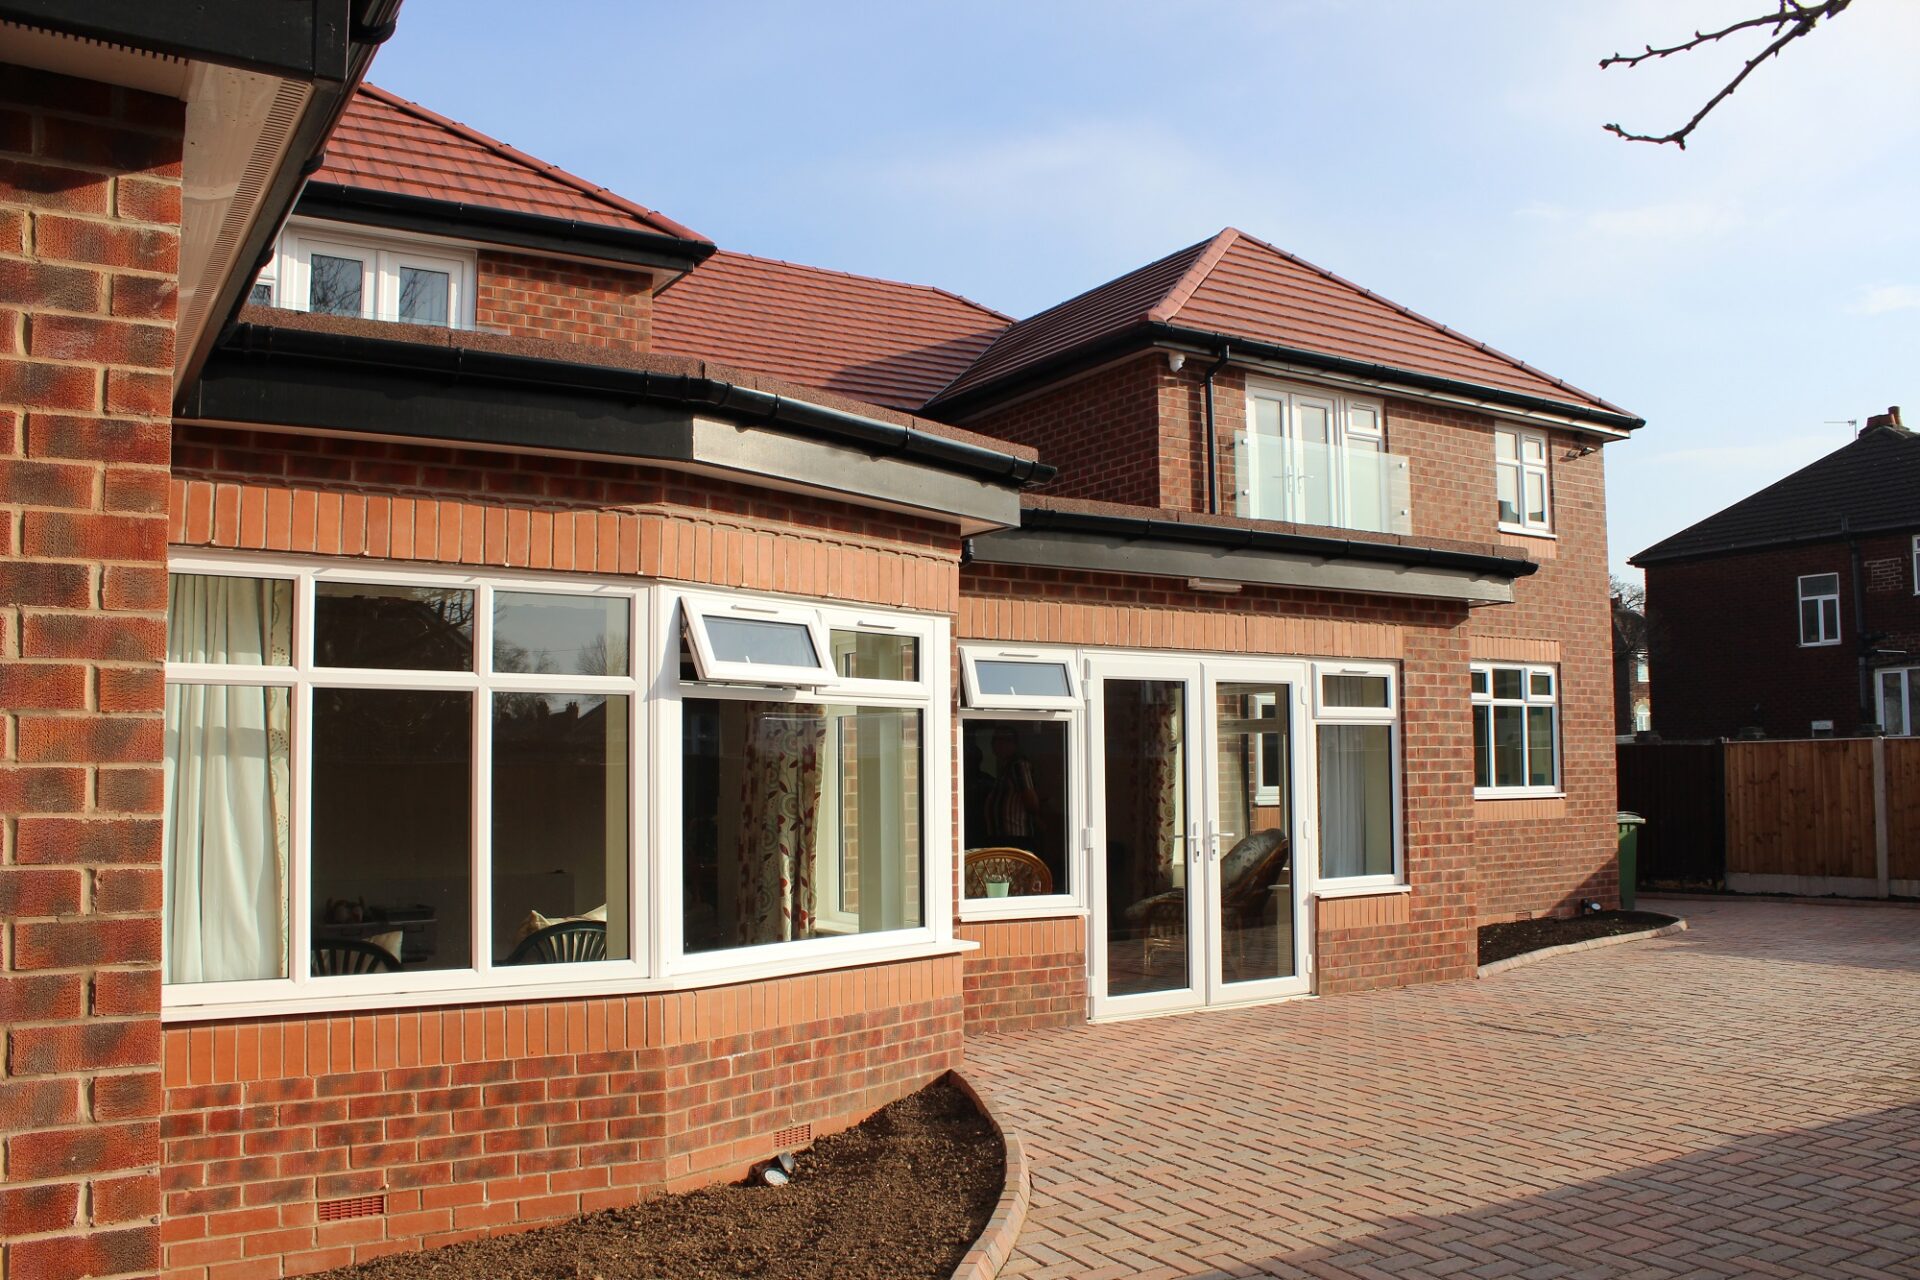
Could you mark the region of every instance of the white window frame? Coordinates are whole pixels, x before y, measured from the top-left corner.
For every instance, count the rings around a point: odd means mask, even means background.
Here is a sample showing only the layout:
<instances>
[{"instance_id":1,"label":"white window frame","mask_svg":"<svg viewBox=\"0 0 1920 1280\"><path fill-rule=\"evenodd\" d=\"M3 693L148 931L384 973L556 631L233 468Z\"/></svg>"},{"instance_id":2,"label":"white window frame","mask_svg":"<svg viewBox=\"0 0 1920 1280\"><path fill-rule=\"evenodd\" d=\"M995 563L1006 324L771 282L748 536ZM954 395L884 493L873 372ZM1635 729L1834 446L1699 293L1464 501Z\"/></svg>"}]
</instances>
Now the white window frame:
<instances>
[{"instance_id":1,"label":"white window frame","mask_svg":"<svg viewBox=\"0 0 1920 1280\"><path fill-rule=\"evenodd\" d=\"M417 569L392 563L212 552L170 557L169 572L291 580L294 584L294 661L286 666L168 663L168 682L289 687L295 724L289 762L293 788L288 856L288 978L163 985L162 1012L169 1024L222 1018L401 1009L491 1002L670 991L955 953L951 844L952 700L950 621L946 617L859 606L843 607L740 593L686 592L667 584L552 571ZM922 752L920 889L923 918L918 927L684 955L681 950L681 700L685 697L910 707L921 711ZM471 968L343 977L311 977L310 748L312 690L317 687L448 689L473 693ZM629 698L629 959L562 965L491 965L491 704L490 691L624 695ZM914 681L846 680L827 690L718 684L680 678L681 602L686 594L724 595L817 612L821 628L913 636L918 646ZM474 669L457 672L316 667L312 621L316 581L475 589ZM617 677L490 673L494 591L629 598L629 676Z\"/></svg>"},{"instance_id":2,"label":"white window frame","mask_svg":"<svg viewBox=\"0 0 1920 1280\"><path fill-rule=\"evenodd\" d=\"M1911 562L1913 573L1913 593L1920 597L1920 534L1915 534L1912 539Z\"/></svg>"},{"instance_id":3,"label":"white window frame","mask_svg":"<svg viewBox=\"0 0 1920 1280\"><path fill-rule=\"evenodd\" d=\"M1496 523L1501 531L1520 534L1549 535L1553 532L1554 503L1551 479L1551 440L1545 432L1510 426L1496 426L1493 433L1495 441ZM1519 520L1511 521L1498 518L1498 477L1508 473L1513 475ZM1537 477L1541 486L1543 518L1536 521L1528 516L1527 481L1530 476ZM1499 439L1506 436L1513 440L1513 458L1507 459L1499 457ZM1528 445L1538 446L1538 461L1529 460L1527 456Z\"/></svg>"},{"instance_id":4,"label":"white window frame","mask_svg":"<svg viewBox=\"0 0 1920 1280\"><path fill-rule=\"evenodd\" d=\"M1254 736L1253 770L1254 793L1253 804L1257 806L1276 806L1280 803L1282 786L1265 786L1269 734L1263 731ZM1252 719L1281 718L1281 710L1277 698L1272 693L1256 693L1249 695L1251 708L1256 712ZM1282 733L1281 727L1275 727L1274 734Z\"/></svg>"},{"instance_id":5,"label":"white window frame","mask_svg":"<svg viewBox=\"0 0 1920 1280\"><path fill-rule=\"evenodd\" d=\"M272 261L252 283L271 286L274 307L308 311L311 256L316 252L363 261L361 318L399 322L400 268L415 267L445 272L449 275L448 328L471 329L475 325L476 253L471 249L444 243L365 233L347 226L295 220L284 230Z\"/></svg>"},{"instance_id":6,"label":"white window frame","mask_svg":"<svg viewBox=\"0 0 1920 1280\"><path fill-rule=\"evenodd\" d=\"M1470 663L1470 703L1475 706L1518 706L1524 708L1550 706L1552 710L1555 773L1550 785L1481 786L1476 782L1474 793L1476 799L1507 799L1564 796L1564 745L1560 671L1555 666L1489 660ZM1493 672L1495 668L1522 671L1520 699L1496 698L1493 694ZM1522 722L1523 773L1531 774L1528 718L1523 712ZM1551 692L1540 696L1531 690L1535 675L1546 675L1551 681ZM1473 678L1484 675L1485 692L1472 688ZM1489 734L1492 732L1493 714L1488 711ZM1488 742L1488 754L1492 761L1493 744Z\"/></svg>"},{"instance_id":7,"label":"white window frame","mask_svg":"<svg viewBox=\"0 0 1920 1280\"><path fill-rule=\"evenodd\" d=\"M1310 668L1313 685L1312 749L1315 811L1312 815L1316 837L1312 873L1316 897L1336 897L1405 889L1408 885L1404 841L1403 767L1398 668L1394 663L1316 662ZM1389 727L1392 870L1387 874L1335 877L1323 876L1321 860L1326 834L1320 829L1319 732L1323 727L1342 725ZM1323 694L1326 675L1351 675L1387 678L1388 704L1387 708L1351 708L1326 705Z\"/></svg>"},{"instance_id":8,"label":"white window frame","mask_svg":"<svg viewBox=\"0 0 1920 1280\"><path fill-rule=\"evenodd\" d=\"M1799 634L1799 647L1826 647L1842 644L1844 628L1841 607L1841 575L1836 572L1800 575L1797 579L1796 600L1796 624ZM1805 605L1815 601L1819 606L1818 615L1820 622L1819 635L1809 641L1805 624ZM1832 578L1835 585L1831 593L1822 592L1809 594L1807 585L1810 581L1822 578ZM1828 600L1832 602L1833 633L1829 636L1826 629L1827 616L1825 604Z\"/></svg>"},{"instance_id":9,"label":"white window frame","mask_svg":"<svg viewBox=\"0 0 1920 1280\"><path fill-rule=\"evenodd\" d=\"M1049 647L1011 647L963 644L960 650L965 705L970 709L1045 710L1077 710L1081 704L1081 688L1077 676L1074 650ZM977 676L977 663L983 660L993 662L1023 663L1041 666L1059 666L1066 676L1067 694L1062 695L981 694Z\"/></svg>"},{"instance_id":10,"label":"white window frame","mask_svg":"<svg viewBox=\"0 0 1920 1280\"><path fill-rule=\"evenodd\" d=\"M1299 427L1299 409L1306 404L1326 410L1329 424L1328 452L1339 472L1329 482L1327 527L1352 528L1352 479L1345 462L1349 448L1362 442L1373 444L1375 453L1386 453L1386 417L1384 400L1340 394L1328 389L1250 377L1247 382L1244 435L1251 453L1248 459L1236 460L1237 496L1255 518L1307 524L1304 495L1286 491L1275 500L1253 493L1252 477L1258 473L1257 450L1279 447L1288 459L1290 472L1304 480L1308 477L1304 456L1307 446ZM1267 437L1256 430L1258 403L1265 401L1277 405L1281 429L1278 437Z\"/></svg>"},{"instance_id":11,"label":"white window frame","mask_svg":"<svg viewBox=\"0 0 1920 1280\"><path fill-rule=\"evenodd\" d=\"M652 700L655 756L678 761L683 755L683 704L687 699L907 708L921 711L921 925L902 929L834 935L693 953L684 951L683 796L678 769L654 780L650 840L666 854L658 860L658 913L652 918L667 973L690 980L741 981L790 975L814 967L925 956L931 946L952 943L952 847L940 837L951 828L952 724L945 712L951 705L949 664L932 656L950 653L950 624L946 618L880 609L827 607L747 593L692 592L664 585L656 612L659 650L672 658L662 667ZM815 614L823 634L832 630L875 630L916 637L920 647L916 681L846 680L820 687L743 685L682 676L678 659L681 619L687 599L696 597L704 604L733 600ZM830 648L816 647L830 662Z\"/></svg>"},{"instance_id":12,"label":"white window frame","mask_svg":"<svg viewBox=\"0 0 1920 1280\"><path fill-rule=\"evenodd\" d=\"M1901 720L1898 726L1882 722L1881 726L1885 735L1891 737L1905 737L1920 736L1920 724L1915 724L1911 715L1916 691L1920 691L1920 667L1881 668L1875 672L1876 717L1885 710L1887 684L1898 684Z\"/></svg>"},{"instance_id":13,"label":"white window frame","mask_svg":"<svg viewBox=\"0 0 1920 1280\"><path fill-rule=\"evenodd\" d=\"M689 592L679 595L679 608L699 676L703 681L819 689L843 684L833 669L829 632L818 608L754 597L712 595ZM707 624L716 619L780 624L804 627L817 660L810 666L762 664L718 659L714 653ZM864 686L867 682L845 682L852 686Z\"/></svg>"},{"instance_id":14,"label":"white window frame","mask_svg":"<svg viewBox=\"0 0 1920 1280\"><path fill-rule=\"evenodd\" d=\"M960 917L964 922L1042 917L1054 918L1085 914L1087 832L1085 813L1086 766L1083 704L1077 704L1069 710L1029 705L1022 707L992 706L962 710L959 721L1024 721L1065 725L1067 747L1066 778L1068 792L1063 805L1067 890L1051 894L1012 898L971 898L965 896L964 855L967 847L963 813L954 818L954 838L957 876L960 886ZM964 799L965 778L961 778L955 792Z\"/></svg>"}]
</instances>

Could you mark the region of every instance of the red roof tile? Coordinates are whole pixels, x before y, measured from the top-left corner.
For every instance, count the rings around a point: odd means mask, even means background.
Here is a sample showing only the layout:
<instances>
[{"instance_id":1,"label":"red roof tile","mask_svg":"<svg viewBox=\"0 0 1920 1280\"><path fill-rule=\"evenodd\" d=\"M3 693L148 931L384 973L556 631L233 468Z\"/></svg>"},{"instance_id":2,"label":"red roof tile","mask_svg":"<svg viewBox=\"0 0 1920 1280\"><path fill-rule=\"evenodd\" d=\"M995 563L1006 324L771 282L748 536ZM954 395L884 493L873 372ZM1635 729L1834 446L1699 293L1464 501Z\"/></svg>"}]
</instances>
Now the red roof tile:
<instances>
[{"instance_id":1,"label":"red roof tile","mask_svg":"<svg viewBox=\"0 0 1920 1280\"><path fill-rule=\"evenodd\" d=\"M945 401L1141 323L1156 322L1384 365L1397 369L1614 413L1626 413L1607 402L1238 230L1229 227L1208 241L1193 245L1012 326L964 373L936 398Z\"/></svg>"},{"instance_id":2,"label":"red roof tile","mask_svg":"<svg viewBox=\"0 0 1920 1280\"><path fill-rule=\"evenodd\" d=\"M315 176L315 181L699 240L705 239L682 224L405 99L364 83L357 89L327 145L325 163Z\"/></svg>"},{"instance_id":3,"label":"red roof tile","mask_svg":"<svg viewBox=\"0 0 1920 1280\"><path fill-rule=\"evenodd\" d=\"M656 352L714 359L880 405L914 411L969 366L1010 323L1010 318L944 290L720 251L658 296L653 316L652 347Z\"/></svg>"}]
</instances>

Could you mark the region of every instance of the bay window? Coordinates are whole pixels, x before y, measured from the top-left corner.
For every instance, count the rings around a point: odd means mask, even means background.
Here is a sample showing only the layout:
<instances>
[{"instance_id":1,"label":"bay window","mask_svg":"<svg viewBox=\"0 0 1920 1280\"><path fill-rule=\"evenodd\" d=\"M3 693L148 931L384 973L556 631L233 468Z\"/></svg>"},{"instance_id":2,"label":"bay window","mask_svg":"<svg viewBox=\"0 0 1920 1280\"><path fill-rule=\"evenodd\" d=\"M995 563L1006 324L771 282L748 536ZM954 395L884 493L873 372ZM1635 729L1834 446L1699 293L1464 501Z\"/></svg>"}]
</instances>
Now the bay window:
<instances>
[{"instance_id":1,"label":"bay window","mask_svg":"<svg viewBox=\"0 0 1920 1280\"><path fill-rule=\"evenodd\" d=\"M1558 760L1558 675L1555 668L1476 663L1469 669L1475 749L1475 794L1490 798L1558 794L1560 778Z\"/></svg>"},{"instance_id":2,"label":"bay window","mask_svg":"<svg viewBox=\"0 0 1920 1280\"><path fill-rule=\"evenodd\" d=\"M945 620L571 577L410 571L393 566L261 563L211 555L176 561L170 582L165 741L165 983L169 1011L383 1004L470 998L505 987L646 990L779 955L831 957L836 947L916 946L941 940L948 890L927 868L946 814L944 731L933 720L944 683ZM773 663L763 633L726 631L726 621L798 623L798 634L778 633ZM715 663L700 670L698 644L710 643Z\"/></svg>"}]
</instances>

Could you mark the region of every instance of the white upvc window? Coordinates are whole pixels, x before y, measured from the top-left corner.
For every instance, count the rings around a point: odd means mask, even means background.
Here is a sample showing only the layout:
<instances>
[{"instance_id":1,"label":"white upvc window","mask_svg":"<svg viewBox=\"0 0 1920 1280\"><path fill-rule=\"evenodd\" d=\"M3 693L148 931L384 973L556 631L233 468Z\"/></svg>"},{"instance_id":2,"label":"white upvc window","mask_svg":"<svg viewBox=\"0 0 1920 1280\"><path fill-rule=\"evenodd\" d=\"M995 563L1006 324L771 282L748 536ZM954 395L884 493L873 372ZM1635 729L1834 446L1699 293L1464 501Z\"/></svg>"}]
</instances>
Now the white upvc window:
<instances>
[{"instance_id":1,"label":"white upvc window","mask_svg":"<svg viewBox=\"0 0 1920 1280\"><path fill-rule=\"evenodd\" d=\"M1394 530L1398 488L1388 470L1398 461L1386 455L1384 408L1382 401L1339 395L1324 389L1249 380L1247 392L1247 431L1239 438L1241 452L1236 461L1237 514L1250 518L1385 532Z\"/></svg>"},{"instance_id":2,"label":"white upvc window","mask_svg":"<svg viewBox=\"0 0 1920 1280\"><path fill-rule=\"evenodd\" d=\"M475 253L459 246L386 235L370 235L346 226L297 221L284 230L273 259L251 286L249 302L309 312L453 328L471 328L474 323Z\"/></svg>"},{"instance_id":3,"label":"white upvc window","mask_svg":"<svg viewBox=\"0 0 1920 1280\"><path fill-rule=\"evenodd\" d=\"M967 643L959 648L965 710L960 714L960 810L957 821L962 863L962 916L968 919L1056 916L1079 909L1083 896L1080 834L1084 823L1084 771L1079 756L1084 718L1074 650Z\"/></svg>"},{"instance_id":4,"label":"white upvc window","mask_svg":"<svg viewBox=\"0 0 1920 1280\"><path fill-rule=\"evenodd\" d=\"M1505 531L1532 534L1552 532L1550 467L1548 457L1549 439L1543 432L1503 426L1494 429L1497 509L1498 526Z\"/></svg>"},{"instance_id":5,"label":"white upvc window","mask_svg":"<svg viewBox=\"0 0 1920 1280\"><path fill-rule=\"evenodd\" d=\"M1509 798L1560 794L1559 741L1559 677L1554 667L1476 663L1469 668L1475 750L1475 794L1483 798Z\"/></svg>"},{"instance_id":6,"label":"white upvc window","mask_svg":"<svg viewBox=\"0 0 1920 1280\"><path fill-rule=\"evenodd\" d=\"M1920 595L1920 534L1915 534L1912 539L1911 559L1913 572L1913 585L1914 594Z\"/></svg>"},{"instance_id":7,"label":"white upvc window","mask_svg":"<svg viewBox=\"0 0 1920 1280\"><path fill-rule=\"evenodd\" d=\"M405 566L210 554L175 558L170 579L164 764L164 1009L173 1018L471 1002L514 992L545 997L671 989L921 955L952 942L949 860L950 690L947 619L889 610L700 592L586 575L418 570ZM718 618L737 602L809 614L808 635L837 677L831 688L702 680L682 617L687 596Z\"/></svg>"},{"instance_id":8,"label":"white upvc window","mask_svg":"<svg viewBox=\"0 0 1920 1280\"><path fill-rule=\"evenodd\" d=\"M1877 674L1881 728L1887 736L1920 736L1920 667L1882 669Z\"/></svg>"},{"instance_id":9,"label":"white upvc window","mask_svg":"<svg viewBox=\"0 0 1920 1280\"><path fill-rule=\"evenodd\" d=\"M818 609L750 597L686 594L680 599L687 635L698 674L705 681L818 688L836 683L836 674L825 628Z\"/></svg>"},{"instance_id":10,"label":"white upvc window","mask_svg":"<svg viewBox=\"0 0 1920 1280\"><path fill-rule=\"evenodd\" d=\"M1840 578L1838 572L1800 576L1797 580L1797 590L1799 614L1799 642L1802 647L1835 645L1841 643Z\"/></svg>"},{"instance_id":11,"label":"white upvc window","mask_svg":"<svg viewBox=\"0 0 1920 1280\"><path fill-rule=\"evenodd\" d=\"M1072 651L1035 647L1002 647L967 645L960 649L965 704L973 709L1066 710L1080 706L1079 690L1074 670Z\"/></svg>"},{"instance_id":12,"label":"white upvc window","mask_svg":"<svg viewBox=\"0 0 1920 1280\"><path fill-rule=\"evenodd\" d=\"M1401 780L1396 667L1386 663L1325 662L1313 664L1314 710L1320 850L1317 883L1333 893L1397 887L1405 883L1401 812Z\"/></svg>"}]
</instances>

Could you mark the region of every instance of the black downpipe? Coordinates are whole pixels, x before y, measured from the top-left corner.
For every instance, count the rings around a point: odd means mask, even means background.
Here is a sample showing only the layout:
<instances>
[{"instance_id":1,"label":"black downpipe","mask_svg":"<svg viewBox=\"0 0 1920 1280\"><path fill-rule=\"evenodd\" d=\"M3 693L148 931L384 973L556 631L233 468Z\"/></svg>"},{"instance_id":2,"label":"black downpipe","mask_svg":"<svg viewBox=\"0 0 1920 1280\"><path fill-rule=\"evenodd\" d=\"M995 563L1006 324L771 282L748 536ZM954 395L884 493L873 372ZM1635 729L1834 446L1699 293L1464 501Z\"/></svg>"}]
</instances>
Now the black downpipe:
<instances>
[{"instance_id":1,"label":"black downpipe","mask_svg":"<svg viewBox=\"0 0 1920 1280\"><path fill-rule=\"evenodd\" d=\"M1848 539L1854 633L1856 637L1859 709L1858 723L1861 732L1880 732L1879 715L1872 689L1872 667L1873 638L1867 633L1863 564L1859 540L1849 532ZM1844 517L1841 526L1846 529Z\"/></svg>"},{"instance_id":2,"label":"black downpipe","mask_svg":"<svg viewBox=\"0 0 1920 1280\"><path fill-rule=\"evenodd\" d=\"M1232 344L1223 342L1218 360L1204 374L1204 411L1207 478L1207 510L1209 514L1220 514L1220 476L1215 411L1215 377L1229 362Z\"/></svg>"}]
</instances>

